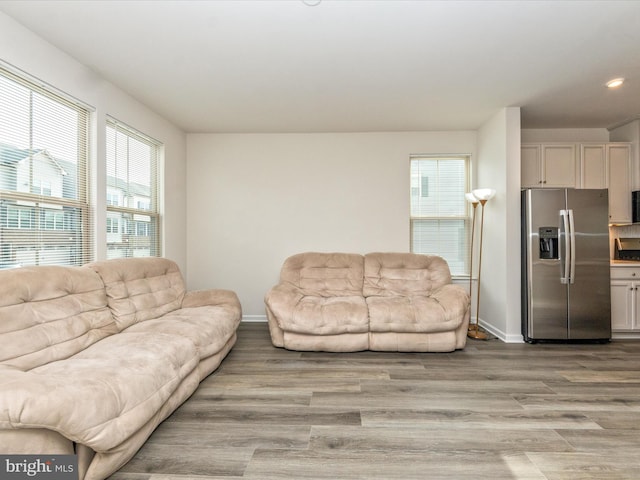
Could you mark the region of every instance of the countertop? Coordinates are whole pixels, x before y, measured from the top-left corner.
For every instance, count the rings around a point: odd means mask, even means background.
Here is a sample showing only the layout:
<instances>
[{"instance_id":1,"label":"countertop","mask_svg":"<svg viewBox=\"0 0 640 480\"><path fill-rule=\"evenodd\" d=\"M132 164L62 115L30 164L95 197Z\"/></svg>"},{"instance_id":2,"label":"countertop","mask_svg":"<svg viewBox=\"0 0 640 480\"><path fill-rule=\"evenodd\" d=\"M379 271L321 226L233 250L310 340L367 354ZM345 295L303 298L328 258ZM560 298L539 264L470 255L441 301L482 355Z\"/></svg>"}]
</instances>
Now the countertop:
<instances>
[{"instance_id":1,"label":"countertop","mask_svg":"<svg viewBox=\"0 0 640 480\"><path fill-rule=\"evenodd\" d=\"M640 267L640 261L630 260L610 260L610 265L613 267Z\"/></svg>"}]
</instances>

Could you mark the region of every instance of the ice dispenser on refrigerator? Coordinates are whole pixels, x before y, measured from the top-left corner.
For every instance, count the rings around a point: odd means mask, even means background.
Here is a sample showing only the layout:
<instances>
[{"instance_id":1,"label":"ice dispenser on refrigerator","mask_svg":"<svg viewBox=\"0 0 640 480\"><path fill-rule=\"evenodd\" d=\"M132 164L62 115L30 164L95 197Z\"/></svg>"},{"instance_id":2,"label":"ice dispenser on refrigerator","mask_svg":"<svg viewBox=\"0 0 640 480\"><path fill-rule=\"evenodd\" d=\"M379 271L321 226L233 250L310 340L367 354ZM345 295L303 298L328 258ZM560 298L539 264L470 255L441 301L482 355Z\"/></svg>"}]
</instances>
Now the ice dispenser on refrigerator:
<instances>
[{"instance_id":1,"label":"ice dispenser on refrigerator","mask_svg":"<svg viewBox=\"0 0 640 480\"><path fill-rule=\"evenodd\" d=\"M540 249L539 254L541 259L558 259L558 227L539 227L539 237Z\"/></svg>"}]
</instances>

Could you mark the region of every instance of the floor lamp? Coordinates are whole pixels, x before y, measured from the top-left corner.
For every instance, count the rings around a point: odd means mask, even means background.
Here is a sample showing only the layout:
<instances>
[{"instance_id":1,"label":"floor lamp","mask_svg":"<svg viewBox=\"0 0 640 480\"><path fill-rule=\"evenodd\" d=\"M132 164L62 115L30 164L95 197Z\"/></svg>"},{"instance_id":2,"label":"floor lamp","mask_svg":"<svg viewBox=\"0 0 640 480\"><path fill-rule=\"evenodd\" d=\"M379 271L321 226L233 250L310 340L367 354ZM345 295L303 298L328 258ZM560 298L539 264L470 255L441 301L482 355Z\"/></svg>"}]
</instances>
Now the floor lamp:
<instances>
[{"instance_id":1,"label":"floor lamp","mask_svg":"<svg viewBox=\"0 0 640 480\"><path fill-rule=\"evenodd\" d=\"M479 203L478 199L471 193L466 193L465 198L473 207L471 236L470 241L469 269L469 293L471 299L472 297L473 260L474 246L474 238L476 219L476 210ZM468 327L469 332L474 327L470 324ZM471 310L471 304L470 307Z\"/></svg>"},{"instance_id":2,"label":"floor lamp","mask_svg":"<svg viewBox=\"0 0 640 480\"><path fill-rule=\"evenodd\" d=\"M472 338L481 339L487 339L487 334L479 330L479 322L480 318L479 313L481 282L482 249L483 241L484 208L487 201L495 195L496 191L492 189L484 188L474 190L471 192L481 205L482 209L481 215L480 230L479 258L478 262L477 285L476 314L476 319L475 328L468 331L468 336Z\"/></svg>"}]
</instances>

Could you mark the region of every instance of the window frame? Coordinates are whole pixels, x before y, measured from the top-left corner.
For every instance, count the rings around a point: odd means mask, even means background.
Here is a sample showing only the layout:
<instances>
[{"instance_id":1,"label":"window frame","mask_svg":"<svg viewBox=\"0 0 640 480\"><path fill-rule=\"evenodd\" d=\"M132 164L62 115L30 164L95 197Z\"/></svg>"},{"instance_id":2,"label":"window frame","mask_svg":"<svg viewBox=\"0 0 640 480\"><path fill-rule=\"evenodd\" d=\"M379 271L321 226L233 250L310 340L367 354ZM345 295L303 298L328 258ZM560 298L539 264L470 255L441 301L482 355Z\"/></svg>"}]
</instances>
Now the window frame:
<instances>
[{"instance_id":1,"label":"window frame","mask_svg":"<svg viewBox=\"0 0 640 480\"><path fill-rule=\"evenodd\" d=\"M107 231L107 235L114 234L133 237L137 237L139 218L144 217L150 218L147 229L150 233L149 257L157 257L161 255L162 241L161 236L161 216L159 203L160 197L160 161L163 147L162 143L146 135L111 116L107 116L106 126L107 132L109 128L113 129L115 134L119 133L125 135L128 141L132 139L147 145L153 150L153 158L150 162L150 194L148 200L149 209L143 209L124 205L126 195L109 183L109 154L105 164L107 170L105 178L107 193L105 197L105 206L107 217L110 213L119 215L118 219L118 233ZM134 249L131 245L121 246L109 241L109 237L105 238L107 249L107 258L118 257L108 252L125 252L125 257L134 256ZM136 194L130 197L134 204L139 204L140 200ZM113 205L111 200L117 195L118 199L118 205Z\"/></svg>"},{"instance_id":2,"label":"window frame","mask_svg":"<svg viewBox=\"0 0 640 480\"><path fill-rule=\"evenodd\" d=\"M0 229L4 230L0 247L0 268L21 265L19 252L32 252L34 260L24 265L47 265L52 264L80 266L94 259L93 234L95 230L91 205L89 174L90 164L92 107L32 76L5 63L0 61L0 76L27 92L31 106L24 117L29 126L26 145L4 143L5 147L29 153L23 160L28 159L28 183L25 188L0 189L0 217ZM51 183L37 177L34 171L35 162L41 154L45 155L61 170L63 176L69 174L58 164L58 160L47 151L48 146L34 140L33 125L42 121L42 113L32 108L35 96L58 106L67 113L75 112L76 129L64 133L74 133L75 161L74 165L75 182L72 186L75 199L65 195L65 186L61 193L54 194ZM10 214L12 210L24 211L30 210L30 227L23 226L20 218L17 226L10 226ZM57 218L61 212L63 216L62 228L57 228L58 222L54 220L54 228L47 228L47 213L51 213ZM47 252L55 250L68 253L68 257L62 256L47 257ZM20 175L16 166L16 183ZM74 219L67 220L70 211Z\"/></svg>"}]
</instances>

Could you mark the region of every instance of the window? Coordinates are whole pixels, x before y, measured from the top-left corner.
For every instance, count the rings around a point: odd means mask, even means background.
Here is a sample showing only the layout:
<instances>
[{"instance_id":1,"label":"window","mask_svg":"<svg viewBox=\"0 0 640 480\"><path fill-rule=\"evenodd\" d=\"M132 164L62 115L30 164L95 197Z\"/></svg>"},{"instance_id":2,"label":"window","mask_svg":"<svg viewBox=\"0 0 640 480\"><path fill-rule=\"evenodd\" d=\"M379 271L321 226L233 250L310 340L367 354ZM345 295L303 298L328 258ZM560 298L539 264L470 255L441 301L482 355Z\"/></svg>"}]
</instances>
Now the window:
<instances>
[{"instance_id":1,"label":"window","mask_svg":"<svg viewBox=\"0 0 640 480\"><path fill-rule=\"evenodd\" d=\"M441 255L449 265L452 275L469 275L469 267L470 210L464 196L469 188L469 158L465 156L416 156L411 158L410 178L411 251L417 253Z\"/></svg>"},{"instance_id":2,"label":"window","mask_svg":"<svg viewBox=\"0 0 640 480\"><path fill-rule=\"evenodd\" d=\"M110 118L107 124L107 245L107 258L154 256L160 255L158 194L157 181L158 161L161 147L159 143Z\"/></svg>"},{"instance_id":3,"label":"window","mask_svg":"<svg viewBox=\"0 0 640 480\"><path fill-rule=\"evenodd\" d=\"M106 205L111 206L116 206L120 205L119 197L119 193L117 192L113 192L107 191Z\"/></svg>"},{"instance_id":4,"label":"window","mask_svg":"<svg viewBox=\"0 0 640 480\"><path fill-rule=\"evenodd\" d=\"M87 174L89 111L87 107L20 72L6 69L0 66L0 268L24 265L56 264L65 265L80 265L92 259L91 250L91 225L88 205Z\"/></svg>"}]
</instances>

